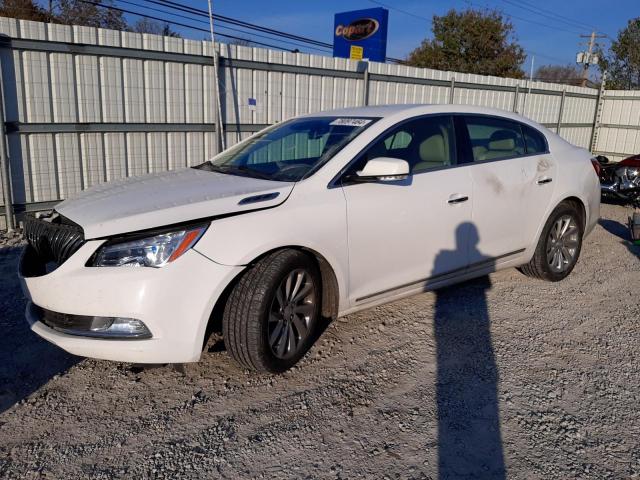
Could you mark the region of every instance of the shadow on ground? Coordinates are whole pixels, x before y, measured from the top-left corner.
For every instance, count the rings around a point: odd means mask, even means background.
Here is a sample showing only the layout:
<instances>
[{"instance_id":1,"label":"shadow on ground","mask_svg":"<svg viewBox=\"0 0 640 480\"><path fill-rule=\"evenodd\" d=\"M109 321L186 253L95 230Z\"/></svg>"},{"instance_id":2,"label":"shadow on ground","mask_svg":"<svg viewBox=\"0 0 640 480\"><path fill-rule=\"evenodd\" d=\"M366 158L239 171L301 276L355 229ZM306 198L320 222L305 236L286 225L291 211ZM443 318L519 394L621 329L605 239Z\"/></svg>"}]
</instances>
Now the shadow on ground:
<instances>
[{"instance_id":1,"label":"shadow on ground","mask_svg":"<svg viewBox=\"0 0 640 480\"><path fill-rule=\"evenodd\" d=\"M608 219L600 219L599 224L609 233L623 240L625 246L629 251L631 253L640 258L640 245L634 245L632 242L629 226L614 220Z\"/></svg>"},{"instance_id":2,"label":"shadow on ground","mask_svg":"<svg viewBox=\"0 0 640 480\"><path fill-rule=\"evenodd\" d=\"M0 249L0 278L2 282L0 290L0 367L0 414L44 385L54 376L65 371L81 359L71 355L35 335L29 328L24 316L26 302L21 289L17 275L17 266L22 247Z\"/></svg>"},{"instance_id":3,"label":"shadow on ground","mask_svg":"<svg viewBox=\"0 0 640 480\"><path fill-rule=\"evenodd\" d=\"M437 346L437 384L436 388L438 415L438 473L441 480L451 478L481 478L504 479L506 475L500 424L498 390L499 375L491 335L491 328L486 295L492 287L490 278L486 276L454 287L437 290L434 317L434 334ZM435 270L440 271L454 259L469 253L475 260L489 268L495 268L492 260L478 252L478 233L474 224L464 223L456 229L456 249L451 251L441 251L435 261Z\"/></svg>"}]
</instances>

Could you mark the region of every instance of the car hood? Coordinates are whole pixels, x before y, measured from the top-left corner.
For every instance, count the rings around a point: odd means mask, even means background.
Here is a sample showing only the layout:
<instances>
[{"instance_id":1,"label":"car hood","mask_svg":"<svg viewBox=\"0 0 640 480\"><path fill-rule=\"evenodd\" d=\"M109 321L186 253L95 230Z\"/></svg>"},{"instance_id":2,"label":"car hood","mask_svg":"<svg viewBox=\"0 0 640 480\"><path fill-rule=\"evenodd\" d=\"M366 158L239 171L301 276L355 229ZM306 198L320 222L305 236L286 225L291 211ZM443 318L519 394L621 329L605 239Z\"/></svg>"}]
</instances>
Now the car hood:
<instances>
[{"instance_id":1,"label":"car hood","mask_svg":"<svg viewBox=\"0 0 640 480\"><path fill-rule=\"evenodd\" d=\"M222 215L275 206L285 202L295 183L273 181L242 176L232 175L190 168L181 170L154 174L103 184L87 189L75 197L62 202L54 208L57 212L81 226L87 239L98 238Z\"/></svg>"}]
</instances>

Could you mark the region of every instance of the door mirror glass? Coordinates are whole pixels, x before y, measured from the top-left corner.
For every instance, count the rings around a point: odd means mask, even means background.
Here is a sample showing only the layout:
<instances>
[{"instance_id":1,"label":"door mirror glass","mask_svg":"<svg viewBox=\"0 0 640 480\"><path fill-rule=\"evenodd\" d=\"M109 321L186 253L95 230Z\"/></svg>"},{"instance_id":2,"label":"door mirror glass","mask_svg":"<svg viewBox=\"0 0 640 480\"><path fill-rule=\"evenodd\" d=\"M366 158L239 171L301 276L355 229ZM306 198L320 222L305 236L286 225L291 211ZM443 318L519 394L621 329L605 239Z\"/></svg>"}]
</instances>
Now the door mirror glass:
<instances>
[{"instance_id":1,"label":"door mirror glass","mask_svg":"<svg viewBox=\"0 0 640 480\"><path fill-rule=\"evenodd\" d=\"M368 161L362 170L356 173L357 180L362 181L394 181L406 179L408 177L410 169L407 161L401 159L386 157L378 157Z\"/></svg>"}]
</instances>

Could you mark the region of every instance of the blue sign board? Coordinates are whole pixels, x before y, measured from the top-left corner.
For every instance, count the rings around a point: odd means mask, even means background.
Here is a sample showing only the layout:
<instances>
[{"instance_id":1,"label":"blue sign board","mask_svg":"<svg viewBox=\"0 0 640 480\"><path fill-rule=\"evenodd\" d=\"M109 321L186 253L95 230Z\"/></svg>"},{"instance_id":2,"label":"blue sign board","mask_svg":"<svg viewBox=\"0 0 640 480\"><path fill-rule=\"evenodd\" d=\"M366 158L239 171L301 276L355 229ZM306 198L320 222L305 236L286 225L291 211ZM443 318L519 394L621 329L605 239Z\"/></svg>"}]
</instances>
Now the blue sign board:
<instances>
[{"instance_id":1,"label":"blue sign board","mask_svg":"<svg viewBox=\"0 0 640 480\"><path fill-rule=\"evenodd\" d=\"M388 17L388 10L381 8L372 8L335 14L334 31L333 56L338 57L356 59L368 59L372 61L385 62L386 52Z\"/></svg>"}]
</instances>

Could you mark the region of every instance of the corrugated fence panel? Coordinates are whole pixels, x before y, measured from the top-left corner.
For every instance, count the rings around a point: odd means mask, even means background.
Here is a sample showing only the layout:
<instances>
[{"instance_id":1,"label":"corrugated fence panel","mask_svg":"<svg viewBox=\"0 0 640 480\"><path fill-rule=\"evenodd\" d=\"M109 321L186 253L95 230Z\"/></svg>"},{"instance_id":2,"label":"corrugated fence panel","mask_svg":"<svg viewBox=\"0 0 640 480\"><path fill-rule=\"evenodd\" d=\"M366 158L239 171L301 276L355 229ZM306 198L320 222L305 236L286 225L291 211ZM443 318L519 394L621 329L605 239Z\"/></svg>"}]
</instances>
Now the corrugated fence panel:
<instances>
[{"instance_id":1,"label":"corrugated fence panel","mask_svg":"<svg viewBox=\"0 0 640 480\"><path fill-rule=\"evenodd\" d=\"M622 160L628 156L640 153L640 92L632 91L609 90L605 92L599 128L595 150L599 153L607 155L611 160L616 161Z\"/></svg>"},{"instance_id":2,"label":"corrugated fence panel","mask_svg":"<svg viewBox=\"0 0 640 480\"><path fill-rule=\"evenodd\" d=\"M143 60L129 59L125 58L123 61L123 84L125 112L125 122L136 123L145 123L145 98L144 75Z\"/></svg>"},{"instance_id":3,"label":"corrugated fence panel","mask_svg":"<svg viewBox=\"0 0 640 480\"><path fill-rule=\"evenodd\" d=\"M80 136L80 145L85 188L98 184L102 182L106 181L104 156L102 140L102 134L94 133L83 133L78 135Z\"/></svg>"},{"instance_id":4,"label":"corrugated fence panel","mask_svg":"<svg viewBox=\"0 0 640 480\"><path fill-rule=\"evenodd\" d=\"M75 58L77 86L78 119L80 123L97 123L102 121L102 113L100 97L100 75L98 67L98 57L86 55L77 55Z\"/></svg>"},{"instance_id":5,"label":"corrugated fence panel","mask_svg":"<svg viewBox=\"0 0 640 480\"><path fill-rule=\"evenodd\" d=\"M80 157L79 140L78 135L74 133L55 134L57 164L59 175L60 197L65 198L72 196L80 191L84 187L83 178L83 171Z\"/></svg>"},{"instance_id":6,"label":"corrugated fence panel","mask_svg":"<svg viewBox=\"0 0 640 480\"><path fill-rule=\"evenodd\" d=\"M151 123L165 123L167 109L165 95L165 74L164 63L160 61L154 61L148 60L144 62L144 93L146 112L146 122Z\"/></svg>"},{"instance_id":7,"label":"corrugated fence panel","mask_svg":"<svg viewBox=\"0 0 640 480\"><path fill-rule=\"evenodd\" d=\"M27 201L36 202L50 201L59 198L59 194L57 186L57 174L54 159L54 146L52 134L32 134L27 136L27 140L29 156L29 162L31 182L31 191Z\"/></svg>"},{"instance_id":8,"label":"corrugated fence panel","mask_svg":"<svg viewBox=\"0 0 640 480\"><path fill-rule=\"evenodd\" d=\"M127 174L126 145L125 134L121 133L105 133L103 138L104 144L104 151L106 168L105 171L107 181L115 180L125 178Z\"/></svg>"},{"instance_id":9,"label":"corrugated fence panel","mask_svg":"<svg viewBox=\"0 0 640 480\"><path fill-rule=\"evenodd\" d=\"M591 135L591 128L567 127L562 128L560 133L563 138L573 144L584 148L588 148L589 146Z\"/></svg>"},{"instance_id":10,"label":"corrugated fence panel","mask_svg":"<svg viewBox=\"0 0 640 480\"><path fill-rule=\"evenodd\" d=\"M147 160L147 150L146 133L126 133L126 140L127 162L127 169L129 176L135 176L149 173L149 166Z\"/></svg>"}]
</instances>

